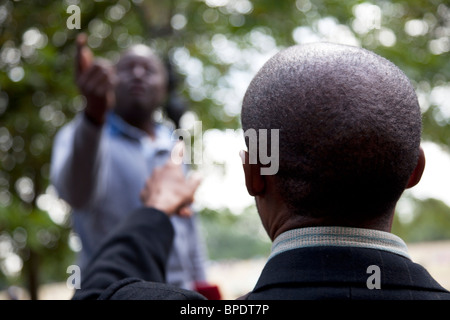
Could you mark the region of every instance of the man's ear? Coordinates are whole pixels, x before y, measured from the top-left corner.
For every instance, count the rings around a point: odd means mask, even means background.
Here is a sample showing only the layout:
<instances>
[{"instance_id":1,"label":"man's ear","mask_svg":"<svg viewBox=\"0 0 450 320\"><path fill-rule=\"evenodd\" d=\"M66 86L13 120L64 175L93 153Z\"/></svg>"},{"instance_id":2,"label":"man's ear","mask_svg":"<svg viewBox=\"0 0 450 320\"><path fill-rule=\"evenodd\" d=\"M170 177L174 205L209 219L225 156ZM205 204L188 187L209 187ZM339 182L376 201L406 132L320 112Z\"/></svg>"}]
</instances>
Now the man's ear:
<instances>
[{"instance_id":1,"label":"man's ear","mask_svg":"<svg viewBox=\"0 0 450 320\"><path fill-rule=\"evenodd\" d=\"M413 172L410 177L407 185L406 188L411 188L418 184L421 178L425 168L425 164L426 162L424 152L421 146L420 149L419 158L416 166Z\"/></svg>"},{"instance_id":2,"label":"man's ear","mask_svg":"<svg viewBox=\"0 0 450 320\"><path fill-rule=\"evenodd\" d=\"M261 168L259 164L249 164L249 153L243 150L239 152L243 164L243 168L245 177L245 181L248 192L251 196L255 196L260 195L264 192L265 188L265 180L260 171Z\"/></svg>"}]
</instances>

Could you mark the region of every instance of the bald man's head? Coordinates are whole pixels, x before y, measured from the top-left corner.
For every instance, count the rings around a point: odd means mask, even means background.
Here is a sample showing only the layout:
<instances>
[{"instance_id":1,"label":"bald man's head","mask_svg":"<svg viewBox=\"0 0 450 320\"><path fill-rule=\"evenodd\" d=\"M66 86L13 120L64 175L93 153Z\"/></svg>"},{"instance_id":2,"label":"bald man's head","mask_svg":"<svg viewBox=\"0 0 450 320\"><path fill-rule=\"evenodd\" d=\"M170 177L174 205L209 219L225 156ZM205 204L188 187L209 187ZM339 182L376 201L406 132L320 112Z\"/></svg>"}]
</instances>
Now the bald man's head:
<instances>
[{"instance_id":1,"label":"bald man's head","mask_svg":"<svg viewBox=\"0 0 450 320\"><path fill-rule=\"evenodd\" d=\"M393 209L417 163L421 136L421 113L414 89L405 74L391 62L365 49L328 43L318 43L291 47L282 51L269 60L256 75L249 86L244 98L241 117L243 129L279 129L279 169L276 178L280 194L292 212L303 215L335 219L370 219Z\"/></svg>"}]
</instances>

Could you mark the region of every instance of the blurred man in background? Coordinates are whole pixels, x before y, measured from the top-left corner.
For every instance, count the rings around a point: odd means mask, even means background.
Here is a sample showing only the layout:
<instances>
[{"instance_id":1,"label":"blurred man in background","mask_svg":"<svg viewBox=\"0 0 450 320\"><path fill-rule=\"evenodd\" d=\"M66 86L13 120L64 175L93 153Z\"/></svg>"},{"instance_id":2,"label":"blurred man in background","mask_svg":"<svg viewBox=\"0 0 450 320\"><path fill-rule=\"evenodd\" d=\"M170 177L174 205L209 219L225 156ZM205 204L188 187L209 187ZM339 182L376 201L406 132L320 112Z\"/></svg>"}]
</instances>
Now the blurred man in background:
<instances>
[{"instance_id":1,"label":"blurred man in background","mask_svg":"<svg viewBox=\"0 0 450 320\"><path fill-rule=\"evenodd\" d=\"M73 209L73 228L80 238L82 245L78 263L82 270L106 235L124 218L131 208L141 207L140 193L146 181L155 168L163 164L170 155L174 142L171 135L171 129L153 119L155 110L162 105L167 97L168 73L163 63L150 47L143 45L136 45L123 52L116 66L103 59L94 59L92 52L86 45L86 36L82 33L77 39L76 72L76 83L86 99L86 108L75 119L59 131L54 142L51 170L51 179L61 198L68 202ZM179 215L174 215L171 219L176 234L168 261L166 277L167 282L182 288L195 289L195 283L205 281L204 259L205 255L203 244L197 229L197 219L189 206L180 209Z\"/></svg>"}]
</instances>

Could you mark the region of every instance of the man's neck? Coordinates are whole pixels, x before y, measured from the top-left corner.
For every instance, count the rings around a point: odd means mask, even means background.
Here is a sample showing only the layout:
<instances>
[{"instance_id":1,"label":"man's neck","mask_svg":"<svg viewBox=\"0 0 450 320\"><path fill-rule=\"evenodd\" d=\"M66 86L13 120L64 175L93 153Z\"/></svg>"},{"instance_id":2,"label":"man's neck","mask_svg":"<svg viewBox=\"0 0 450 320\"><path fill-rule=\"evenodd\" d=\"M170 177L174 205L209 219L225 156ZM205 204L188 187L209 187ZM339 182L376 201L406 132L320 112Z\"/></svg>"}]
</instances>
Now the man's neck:
<instances>
[{"instance_id":1,"label":"man's neck","mask_svg":"<svg viewBox=\"0 0 450 320\"><path fill-rule=\"evenodd\" d=\"M141 130L145 132L153 139L155 136L155 124L153 120L149 119L149 120L139 123L135 125L134 126ZM133 125L132 123L131 125Z\"/></svg>"},{"instance_id":2,"label":"man's neck","mask_svg":"<svg viewBox=\"0 0 450 320\"><path fill-rule=\"evenodd\" d=\"M125 118L121 116L124 121L130 125L139 129L146 133L153 139L155 136L155 123L152 116L146 117L148 118L139 119L135 118L133 119Z\"/></svg>"},{"instance_id":3,"label":"man's neck","mask_svg":"<svg viewBox=\"0 0 450 320\"><path fill-rule=\"evenodd\" d=\"M269 236L273 241L280 234L289 230L309 227L336 226L370 229L387 232L391 232L391 229L394 211L376 217L372 219L367 219L359 221L349 218L350 219L337 218L333 219L329 218L323 218L296 214L291 212L286 207L279 205L276 215L273 210L269 213L265 212L265 215L269 215L274 214L275 218L272 215L270 224L267 229ZM264 210L264 209L260 207L258 208Z\"/></svg>"}]
</instances>

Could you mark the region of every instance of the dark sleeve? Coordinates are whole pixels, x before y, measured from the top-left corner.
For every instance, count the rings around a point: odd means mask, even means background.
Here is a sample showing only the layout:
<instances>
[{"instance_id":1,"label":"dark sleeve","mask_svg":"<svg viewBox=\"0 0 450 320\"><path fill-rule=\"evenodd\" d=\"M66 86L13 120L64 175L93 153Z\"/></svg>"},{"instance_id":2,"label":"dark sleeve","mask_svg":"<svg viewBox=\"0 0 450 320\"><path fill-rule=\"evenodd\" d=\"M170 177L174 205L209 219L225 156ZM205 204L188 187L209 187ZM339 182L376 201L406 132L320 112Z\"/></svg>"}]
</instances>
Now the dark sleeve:
<instances>
[{"instance_id":1,"label":"dark sleeve","mask_svg":"<svg viewBox=\"0 0 450 320\"><path fill-rule=\"evenodd\" d=\"M164 282L166 264L174 235L173 227L168 217L161 211L150 208L142 208L133 212L108 236L90 261L86 269L82 271L80 289L77 289L73 297L74 300L83 299L97 299L108 287L127 278L131 278L154 282Z\"/></svg>"}]
</instances>

